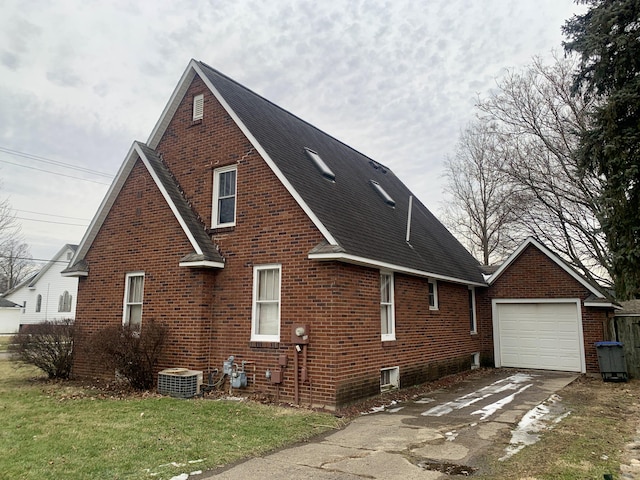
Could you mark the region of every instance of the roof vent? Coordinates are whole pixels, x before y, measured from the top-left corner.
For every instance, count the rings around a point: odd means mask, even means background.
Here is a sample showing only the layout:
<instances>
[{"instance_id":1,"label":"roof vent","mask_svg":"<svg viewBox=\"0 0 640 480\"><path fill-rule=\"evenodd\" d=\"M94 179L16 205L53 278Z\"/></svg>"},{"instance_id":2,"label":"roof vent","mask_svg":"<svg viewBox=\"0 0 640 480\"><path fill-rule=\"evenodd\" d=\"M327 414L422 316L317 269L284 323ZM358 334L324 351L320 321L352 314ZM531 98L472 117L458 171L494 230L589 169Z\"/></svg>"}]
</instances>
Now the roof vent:
<instances>
[{"instance_id":1,"label":"roof vent","mask_svg":"<svg viewBox=\"0 0 640 480\"><path fill-rule=\"evenodd\" d=\"M193 97L193 121L202 120L203 118L204 98L204 94L200 94Z\"/></svg>"},{"instance_id":2,"label":"roof vent","mask_svg":"<svg viewBox=\"0 0 640 480\"><path fill-rule=\"evenodd\" d=\"M372 186L385 202L388 206L395 207L395 201L384 189L378 182L374 180L370 180L370 183Z\"/></svg>"},{"instance_id":3,"label":"roof vent","mask_svg":"<svg viewBox=\"0 0 640 480\"><path fill-rule=\"evenodd\" d=\"M318 169L325 178L335 183L335 175L333 172L326 164L319 155L318 153L306 147L305 146L305 151L308 156L313 162Z\"/></svg>"}]
</instances>

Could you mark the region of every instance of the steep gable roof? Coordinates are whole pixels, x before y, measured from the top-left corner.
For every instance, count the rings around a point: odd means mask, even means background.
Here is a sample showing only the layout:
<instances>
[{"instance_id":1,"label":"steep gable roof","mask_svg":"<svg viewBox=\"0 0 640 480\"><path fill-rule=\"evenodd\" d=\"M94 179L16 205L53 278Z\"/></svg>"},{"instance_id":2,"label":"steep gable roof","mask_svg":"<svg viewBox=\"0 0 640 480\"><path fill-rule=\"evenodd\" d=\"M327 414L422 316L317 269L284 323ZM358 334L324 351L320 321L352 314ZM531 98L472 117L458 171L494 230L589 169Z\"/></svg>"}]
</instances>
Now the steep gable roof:
<instances>
[{"instance_id":1,"label":"steep gable roof","mask_svg":"<svg viewBox=\"0 0 640 480\"><path fill-rule=\"evenodd\" d=\"M586 306L619 308L619 305L614 302L600 286L595 285L577 271L556 254L539 241L532 237L528 237L498 268L487 280L488 285L494 284L497 280L519 257L530 245L536 248L553 261L556 265L567 273L588 290L591 294L585 301Z\"/></svg>"},{"instance_id":2,"label":"steep gable roof","mask_svg":"<svg viewBox=\"0 0 640 480\"><path fill-rule=\"evenodd\" d=\"M255 93L202 62L192 59L148 141L150 148L156 147L193 78L198 74L290 193L324 236L325 241L310 253L310 258L321 260L337 260L469 284L485 285L478 263L453 236L387 167L375 161ZM308 150L315 152L333 175L323 174L310 158ZM384 198L378 187L387 193Z\"/></svg>"},{"instance_id":3,"label":"steep gable roof","mask_svg":"<svg viewBox=\"0 0 640 480\"><path fill-rule=\"evenodd\" d=\"M194 250L180 260L180 266L224 268L224 260L211 240L193 211L182 194L176 182L156 152L141 142L134 142L125 160L117 174L81 242L67 269L61 273L65 276L86 276L88 272L88 267L85 261L85 256L90 248L133 167L139 158L144 164L184 232Z\"/></svg>"}]
</instances>

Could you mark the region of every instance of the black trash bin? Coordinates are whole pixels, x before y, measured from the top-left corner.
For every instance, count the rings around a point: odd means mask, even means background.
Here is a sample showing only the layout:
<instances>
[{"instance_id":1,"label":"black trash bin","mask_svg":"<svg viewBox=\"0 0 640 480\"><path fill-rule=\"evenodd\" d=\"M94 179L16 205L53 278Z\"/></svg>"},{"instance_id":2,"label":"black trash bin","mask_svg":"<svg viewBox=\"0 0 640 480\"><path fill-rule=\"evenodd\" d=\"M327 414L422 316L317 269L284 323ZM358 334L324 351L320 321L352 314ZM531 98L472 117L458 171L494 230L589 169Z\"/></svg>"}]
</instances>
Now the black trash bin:
<instances>
[{"instance_id":1,"label":"black trash bin","mask_svg":"<svg viewBox=\"0 0 640 480\"><path fill-rule=\"evenodd\" d=\"M597 353L598 357L600 371L604 381L627 381L628 377L622 342L606 341L601 342L596 342Z\"/></svg>"}]
</instances>

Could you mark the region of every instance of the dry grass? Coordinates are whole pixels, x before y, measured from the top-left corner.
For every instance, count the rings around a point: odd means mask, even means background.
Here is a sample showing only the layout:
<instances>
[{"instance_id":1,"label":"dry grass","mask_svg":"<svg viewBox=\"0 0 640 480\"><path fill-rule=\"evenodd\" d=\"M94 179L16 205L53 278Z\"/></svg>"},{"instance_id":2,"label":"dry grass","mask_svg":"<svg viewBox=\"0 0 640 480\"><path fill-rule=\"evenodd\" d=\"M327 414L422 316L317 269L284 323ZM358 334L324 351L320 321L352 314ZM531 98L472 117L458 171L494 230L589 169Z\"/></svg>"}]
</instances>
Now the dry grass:
<instances>
[{"instance_id":1,"label":"dry grass","mask_svg":"<svg viewBox=\"0 0 640 480\"><path fill-rule=\"evenodd\" d=\"M634 380L627 383L609 383L593 377L582 377L559 392L563 402L572 413L552 429L544 433L539 442L526 448L504 462L494 460L502 456L508 437L497 443L486 468L492 473L485 475L479 475L474 478L486 480L602 480L604 474L612 474L614 478L619 478L620 465L624 460L625 445L635 436L640 420L640 380Z\"/></svg>"}]
</instances>

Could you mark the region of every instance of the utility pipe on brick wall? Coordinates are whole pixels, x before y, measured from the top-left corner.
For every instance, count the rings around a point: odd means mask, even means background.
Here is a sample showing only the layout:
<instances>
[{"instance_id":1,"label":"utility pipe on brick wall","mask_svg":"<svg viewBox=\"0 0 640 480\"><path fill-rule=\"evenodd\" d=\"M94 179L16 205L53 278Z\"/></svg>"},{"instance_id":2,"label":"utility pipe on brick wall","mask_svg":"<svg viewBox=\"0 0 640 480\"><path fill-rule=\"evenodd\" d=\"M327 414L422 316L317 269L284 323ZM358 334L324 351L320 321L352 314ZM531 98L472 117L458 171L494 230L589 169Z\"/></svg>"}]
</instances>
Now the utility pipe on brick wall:
<instances>
[{"instance_id":1,"label":"utility pipe on brick wall","mask_svg":"<svg viewBox=\"0 0 640 480\"><path fill-rule=\"evenodd\" d=\"M298 360L298 353L299 345L295 345L294 348L294 401L296 405L299 405L299 383Z\"/></svg>"}]
</instances>

